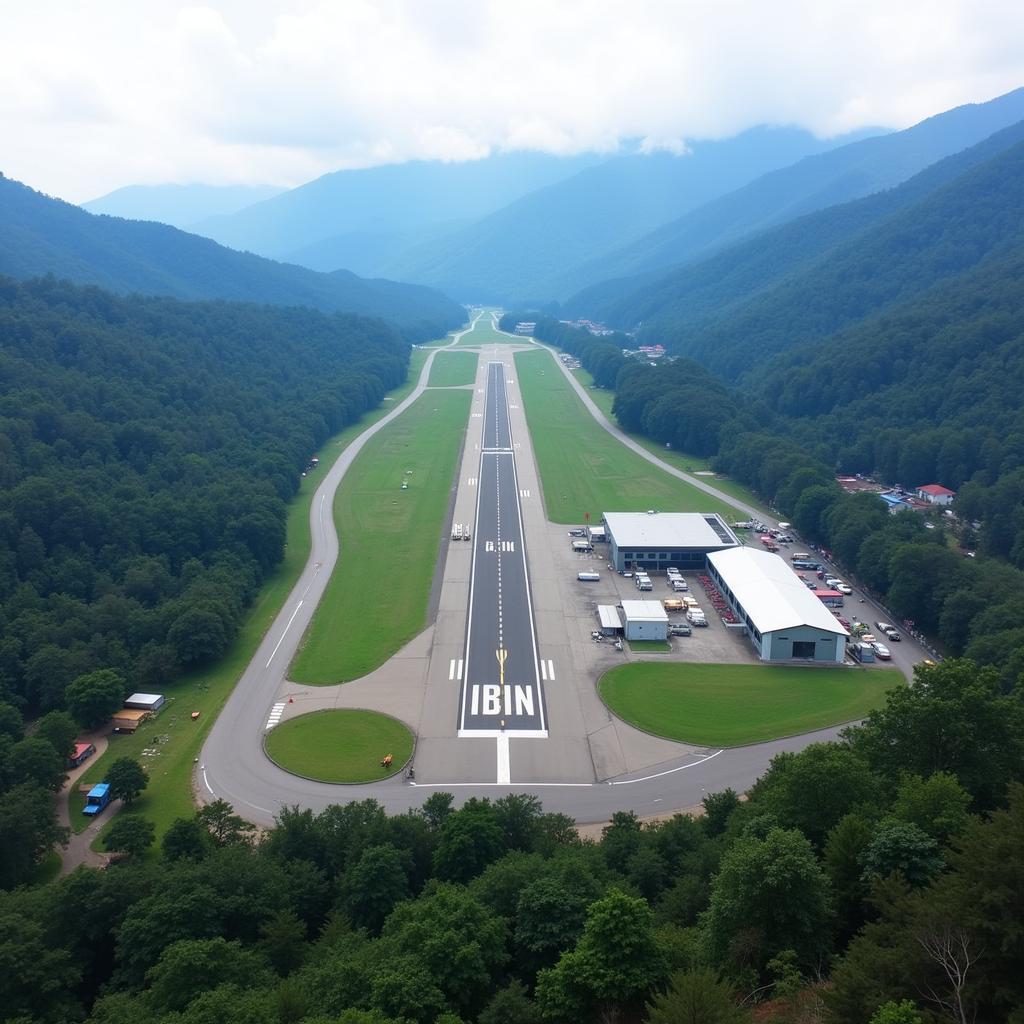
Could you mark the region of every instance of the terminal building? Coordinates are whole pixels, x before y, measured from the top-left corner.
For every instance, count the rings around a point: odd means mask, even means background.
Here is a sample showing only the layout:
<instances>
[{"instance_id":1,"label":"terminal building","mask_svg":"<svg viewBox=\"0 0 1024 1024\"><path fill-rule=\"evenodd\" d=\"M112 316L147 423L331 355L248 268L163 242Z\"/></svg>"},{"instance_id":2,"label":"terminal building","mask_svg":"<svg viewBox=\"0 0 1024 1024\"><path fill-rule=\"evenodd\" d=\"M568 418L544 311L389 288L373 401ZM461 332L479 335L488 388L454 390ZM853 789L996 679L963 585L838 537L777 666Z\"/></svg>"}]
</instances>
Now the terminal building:
<instances>
[{"instance_id":1,"label":"terminal building","mask_svg":"<svg viewBox=\"0 0 1024 1024\"><path fill-rule=\"evenodd\" d=\"M652 512L637 513L607 512L602 517L609 548L609 560L617 571L641 569L658 571L672 565L682 571L704 571L709 553L738 547L740 542L718 514Z\"/></svg>"},{"instance_id":2,"label":"terminal building","mask_svg":"<svg viewBox=\"0 0 1024 1024\"><path fill-rule=\"evenodd\" d=\"M775 554L747 547L711 552L707 558L707 571L744 625L762 661L774 662L799 660L821 663L843 663L848 632L815 594L808 589L784 560Z\"/></svg>"}]
</instances>

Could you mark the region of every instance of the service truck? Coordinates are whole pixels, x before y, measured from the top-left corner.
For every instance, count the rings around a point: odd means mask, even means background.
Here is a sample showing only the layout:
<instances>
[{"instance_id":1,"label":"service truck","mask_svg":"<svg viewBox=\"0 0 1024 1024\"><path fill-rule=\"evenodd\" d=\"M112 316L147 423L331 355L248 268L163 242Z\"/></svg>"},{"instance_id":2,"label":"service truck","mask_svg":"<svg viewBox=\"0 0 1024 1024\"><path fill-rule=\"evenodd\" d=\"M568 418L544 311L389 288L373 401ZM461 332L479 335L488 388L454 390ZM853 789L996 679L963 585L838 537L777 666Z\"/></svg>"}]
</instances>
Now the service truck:
<instances>
[{"instance_id":1,"label":"service truck","mask_svg":"<svg viewBox=\"0 0 1024 1024\"><path fill-rule=\"evenodd\" d=\"M111 801L110 785L106 783L100 783L93 786L87 795L83 813L88 816L95 816L101 813Z\"/></svg>"}]
</instances>

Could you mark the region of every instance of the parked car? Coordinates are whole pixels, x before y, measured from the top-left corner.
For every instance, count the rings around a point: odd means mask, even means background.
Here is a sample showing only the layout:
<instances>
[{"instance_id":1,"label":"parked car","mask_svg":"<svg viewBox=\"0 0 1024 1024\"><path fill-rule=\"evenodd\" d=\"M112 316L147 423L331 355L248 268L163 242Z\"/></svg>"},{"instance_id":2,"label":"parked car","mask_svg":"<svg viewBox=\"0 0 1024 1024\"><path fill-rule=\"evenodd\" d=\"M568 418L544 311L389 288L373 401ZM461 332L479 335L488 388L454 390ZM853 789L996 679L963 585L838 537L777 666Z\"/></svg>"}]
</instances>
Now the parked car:
<instances>
[{"instance_id":1,"label":"parked car","mask_svg":"<svg viewBox=\"0 0 1024 1024\"><path fill-rule=\"evenodd\" d=\"M882 632L884 632L884 634L889 641L896 642L901 642L901 635L894 627Z\"/></svg>"},{"instance_id":2,"label":"parked car","mask_svg":"<svg viewBox=\"0 0 1024 1024\"><path fill-rule=\"evenodd\" d=\"M866 643L873 646L877 641L877 637L873 634L868 632L861 634L861 640Z\"/></svg>"},{"instance_id":3,"label":"parked car","mask_svg":"<svg viewBox=\"0 0 1024 1024\"><path fill-rule=\"evenodd\" d=\"M875 624L879 632L884 634L891 630L896 629L893 625L889 623L881 621L877 621Z\"/></svg>"},{"instance_id":4,"label":"parked car","mask_svg":"<svg viewBox=\"0 0 1024 1024\"><path fill-rule=\"evenodd\" d=\"M670 635L681 636L692 636L692 627L687 623L669 623L669 631Z\"/></svg>"},{"instance_id":5,"label":"parked car","mask_svg":"<svg viewBox=\"0 0 1024 1024\"><path fill-rule=\"evenodd\" d=\"M839 581L834 588L845 595L851 595L853 592L852 586L851 588L847 583Z\"/></svg>"},{"instance_id":6,"label":"parked car","mask_svg":"<svg viewBox=\"0 0 1024 1024\"><path fill-rule=\"evenodd\" d=\"M875 641L871 645L875 652L877 658L883 660L887 660L891 659L891 653L888 647L882 643Z\"/></svg>"}]
</instances>

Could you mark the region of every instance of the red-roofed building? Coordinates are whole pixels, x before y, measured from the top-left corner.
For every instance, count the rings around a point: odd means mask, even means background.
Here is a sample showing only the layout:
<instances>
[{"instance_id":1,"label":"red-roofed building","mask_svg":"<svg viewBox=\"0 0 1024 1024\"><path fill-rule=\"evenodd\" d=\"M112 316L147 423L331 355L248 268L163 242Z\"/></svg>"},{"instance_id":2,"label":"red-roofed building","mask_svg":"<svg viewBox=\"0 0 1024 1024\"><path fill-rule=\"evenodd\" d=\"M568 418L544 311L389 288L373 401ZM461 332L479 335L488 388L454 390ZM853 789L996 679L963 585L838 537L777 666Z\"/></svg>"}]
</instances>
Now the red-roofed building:
<instances>
[{"instance_id":1,"label":"red-roofed building","mask_svg":"<svg viewBox=\"0 0 1024 1024\"><path fill-rule=\"evenodd\" d=\"M951 504L957 492L937 484L929 484L917 488L916 492L919 498L932 504L947 506Z\"/></svg>"},{"instance_id":2,"label":"red-roofed building","mask_svg":"<svg viewBox=\"0 0 1024 1024\"><path fill-rule=\"evenodd\" d=\"M91 743L75 742L73 754L68 759L68 763L67 767L70 769L76 768L86 761L95 751L95 746Z\"/></svg>"}]
</instances>

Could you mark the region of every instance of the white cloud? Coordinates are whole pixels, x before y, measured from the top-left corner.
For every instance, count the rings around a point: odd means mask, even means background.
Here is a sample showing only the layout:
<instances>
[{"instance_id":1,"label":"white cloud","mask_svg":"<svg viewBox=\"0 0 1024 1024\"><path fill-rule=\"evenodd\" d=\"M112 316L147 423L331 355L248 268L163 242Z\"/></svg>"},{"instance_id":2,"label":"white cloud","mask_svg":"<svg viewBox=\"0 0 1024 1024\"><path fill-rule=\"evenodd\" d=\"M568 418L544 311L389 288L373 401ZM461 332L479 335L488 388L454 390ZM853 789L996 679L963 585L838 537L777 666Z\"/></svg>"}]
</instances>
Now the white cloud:
<instances>
[{"instance_id":1,"label":"white cloud","mask_svg":"<svg viewBox=\"0 0 1024 1024\"><path fill-rule=\"evenodd\" d=\"M299 183L328 170L420 157L461 160L508 148L537 148L560 152L612 148L622 138L645 139L647 147L682 149L690 139L729 135L757 123L799 123L825 136L868 125L903 126L959 103L983 100L1024 83L1024 7L999 0L828 0L778 0L770 4L749 0L424 0L232 0L183 5L156 0L60 0L34 5L0 0L4 29L0 42L0 170L47 191L79 201L131 182L189 181Z\"/></svg>"}]
</instances>

